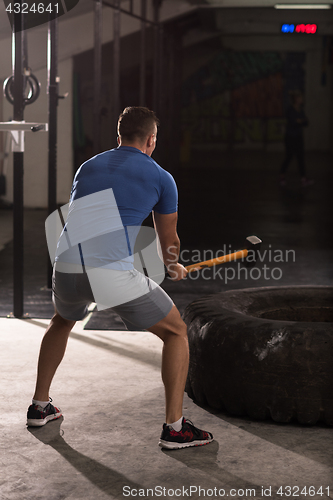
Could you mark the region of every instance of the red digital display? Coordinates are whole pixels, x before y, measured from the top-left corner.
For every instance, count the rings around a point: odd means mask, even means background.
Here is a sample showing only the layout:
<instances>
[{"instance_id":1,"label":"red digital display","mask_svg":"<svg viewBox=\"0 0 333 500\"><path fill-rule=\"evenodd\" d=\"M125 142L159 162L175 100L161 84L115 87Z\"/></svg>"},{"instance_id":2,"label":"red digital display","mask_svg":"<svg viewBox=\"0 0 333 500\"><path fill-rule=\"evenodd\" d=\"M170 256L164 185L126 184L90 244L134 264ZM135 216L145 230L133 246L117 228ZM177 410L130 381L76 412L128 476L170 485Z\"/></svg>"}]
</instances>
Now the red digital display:
<instances>
[{"instance_id":1,"label":"red digital display","mask_svg":"<svg viewBox=\"0 0 333 500\"><path fill-rule=\"evenodd\" d=\"M317 25L315 24L297 24L295 30L298 33L303 33L312 34L316 33L317 29Z\"/></svg>"}]
</instances>

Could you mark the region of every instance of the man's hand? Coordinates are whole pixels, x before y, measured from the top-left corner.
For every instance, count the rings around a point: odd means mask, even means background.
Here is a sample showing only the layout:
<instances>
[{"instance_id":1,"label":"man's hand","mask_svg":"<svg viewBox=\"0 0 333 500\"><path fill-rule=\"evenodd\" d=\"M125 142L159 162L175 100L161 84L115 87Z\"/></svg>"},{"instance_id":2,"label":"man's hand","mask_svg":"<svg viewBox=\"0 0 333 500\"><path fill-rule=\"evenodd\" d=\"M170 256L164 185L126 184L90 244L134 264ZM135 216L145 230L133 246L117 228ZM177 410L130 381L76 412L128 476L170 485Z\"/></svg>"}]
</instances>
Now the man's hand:
<instances>
[{"instance_id":1,"label":"man's hand","mask_svg":"<svg viewBox=\"0 0 333 500\"><path fill-rule=\"evenodd\" d=\"M184 266L178 262L180 247L180 243L176 228L178 216L177 212L170 214L161 214L153 212L154 225L159 238L164 262L171 280L176 281L183 279L187 276L188 272Z\"/></svg>"},{"instance_id":2,"label":"man's hand","mask_svg":"<svg viewBox=\"0 0 333 500\"><path fill-rule=\"evenodd\" d=\"M168 272L172 281L178 281L185 278L187 276L188 272L185 267L181 264L179 263L175 263L177 264L171 264L168 268Z\"/></svg>"}]
</instances>

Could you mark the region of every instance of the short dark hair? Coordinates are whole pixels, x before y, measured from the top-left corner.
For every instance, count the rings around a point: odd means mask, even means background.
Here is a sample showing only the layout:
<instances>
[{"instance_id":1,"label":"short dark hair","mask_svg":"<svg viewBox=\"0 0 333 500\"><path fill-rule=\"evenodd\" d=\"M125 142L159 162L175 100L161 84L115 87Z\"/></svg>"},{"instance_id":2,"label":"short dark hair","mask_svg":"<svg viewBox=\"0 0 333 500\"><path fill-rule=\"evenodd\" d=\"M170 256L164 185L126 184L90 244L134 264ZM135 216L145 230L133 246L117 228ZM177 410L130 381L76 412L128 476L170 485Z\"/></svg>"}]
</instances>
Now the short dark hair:
<instances>
[{"instance_id":1,"label":"short dark hair","mask_svg":"<svg viewBox=\"0 0 333 500\"><path fill-rule=\"evenodd\" d=\"M135 139L144 140L153 132L154 125L159 126L159 121L154 112L145 107L138 107L132 106L130 107L126 107L120 115L118 121L118 134L123 139L131 141Z\"/></svg>"}]
</instances>

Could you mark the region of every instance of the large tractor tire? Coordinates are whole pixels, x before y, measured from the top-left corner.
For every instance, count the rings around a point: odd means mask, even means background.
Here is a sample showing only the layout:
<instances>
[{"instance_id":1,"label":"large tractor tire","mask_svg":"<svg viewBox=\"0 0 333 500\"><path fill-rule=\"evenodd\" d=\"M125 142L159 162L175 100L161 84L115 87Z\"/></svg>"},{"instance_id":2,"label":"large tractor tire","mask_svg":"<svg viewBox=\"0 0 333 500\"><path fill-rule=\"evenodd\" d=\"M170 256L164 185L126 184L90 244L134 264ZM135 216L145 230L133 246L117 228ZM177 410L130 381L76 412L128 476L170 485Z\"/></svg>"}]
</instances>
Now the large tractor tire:
<instances>
[{"instance_id":1,"label":"large tractor tire","mask_svg":"<svg viewBox=\"0 0 333 500\"><path fill-rule=\"evenodd\" d=\"M200 404L223 410L238 416L246 415L255 419L265 419L271 417L274 421L286 423L297 420L300 424L314 424L321 421L333 426L333 287L283 287L256 288L228 291L201 298L188 305L183 316L188 328L190 351L190 363L186 390L189 396Z\"/></svg>"}]
</instances>

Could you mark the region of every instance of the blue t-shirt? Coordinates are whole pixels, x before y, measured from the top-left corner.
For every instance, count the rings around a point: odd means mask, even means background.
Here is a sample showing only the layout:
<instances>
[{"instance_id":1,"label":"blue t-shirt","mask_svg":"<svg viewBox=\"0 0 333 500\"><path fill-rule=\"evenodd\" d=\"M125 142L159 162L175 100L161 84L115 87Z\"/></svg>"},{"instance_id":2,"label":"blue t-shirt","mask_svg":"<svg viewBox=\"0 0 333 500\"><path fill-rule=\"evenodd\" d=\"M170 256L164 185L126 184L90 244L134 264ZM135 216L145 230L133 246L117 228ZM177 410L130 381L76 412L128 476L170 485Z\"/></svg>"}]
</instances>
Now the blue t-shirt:
<instances>
[{"instance_id":1,"label":"blue t-shirt","mask_svg":"<svg viewBox=\"0 0 333 500\"><path fill-rule=\"evenodd\" d=\"M132 269L134 243L142 222L153 211L163 214L170 214L177 211L178 196L176 184L171 174L160 167L152 158L133 147L122 146L100 154L83 163L77 172L73 182L65 230L60 237L56 261L78 264L78 254L84 266L97 267L105 266L114 269Z\"/></svg>"}]
</instances>

